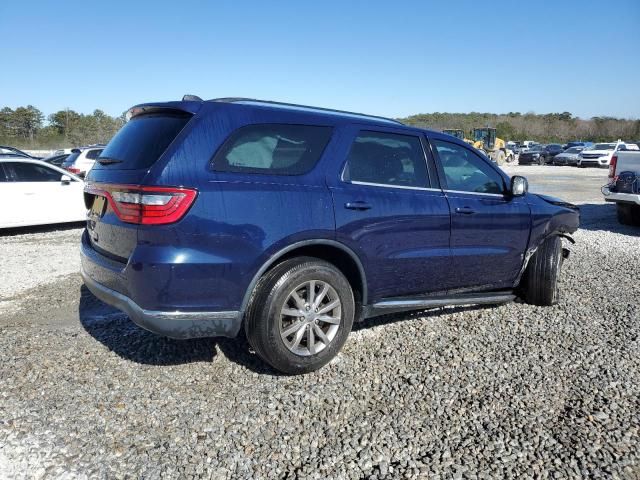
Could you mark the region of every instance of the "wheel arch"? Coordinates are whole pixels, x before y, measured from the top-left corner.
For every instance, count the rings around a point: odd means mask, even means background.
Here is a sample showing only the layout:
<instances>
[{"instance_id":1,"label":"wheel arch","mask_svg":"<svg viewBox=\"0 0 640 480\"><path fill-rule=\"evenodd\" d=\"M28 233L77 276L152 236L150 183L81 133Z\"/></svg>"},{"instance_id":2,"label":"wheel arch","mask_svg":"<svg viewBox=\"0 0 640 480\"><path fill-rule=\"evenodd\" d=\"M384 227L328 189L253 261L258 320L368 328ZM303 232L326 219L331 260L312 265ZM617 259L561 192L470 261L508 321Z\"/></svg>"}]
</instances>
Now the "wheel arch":
<instances>
[{"instance_id":1,"label":"wheel arch","mask_svg":"<svg viewBox=\"0 0 640 480\"><path fill-rule=\"evenodd\" d=\"M363 305L367 305L368 297L366 274L363 266L358 256L347 246L334 240L324 239L311 239L297 242L287 246L271 256L262 265L254 275L245 293L240 310L244 313L248 307L259 279L268 271L285 260L299 256L310 256L322 259L332 264L344 274L352 288L356 305L356 319L360 318Z\"/></svg>"}]
</instances>

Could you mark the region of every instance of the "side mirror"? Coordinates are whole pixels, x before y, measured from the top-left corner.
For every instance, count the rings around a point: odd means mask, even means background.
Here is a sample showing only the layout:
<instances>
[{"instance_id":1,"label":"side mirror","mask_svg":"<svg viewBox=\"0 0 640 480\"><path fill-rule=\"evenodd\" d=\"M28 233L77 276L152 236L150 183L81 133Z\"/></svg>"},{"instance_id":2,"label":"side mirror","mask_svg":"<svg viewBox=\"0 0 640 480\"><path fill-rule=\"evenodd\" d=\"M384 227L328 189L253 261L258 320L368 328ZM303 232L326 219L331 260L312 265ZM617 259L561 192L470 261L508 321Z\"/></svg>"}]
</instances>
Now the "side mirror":
<instances>
[{"instance_id":1,"label":"side mirror","mask_svg":"<svg viewBox=\"0 0 640 480\"><path fill-rule=\"evenodd\" d=\"M511 178L510 188L510 192L513 197L524 196L528 191L528 182L526 178L522 176L516 175Z\"/></svg>"},{"instance_id":2,"label":"side mirror","mask_svg":"<svg viewBox=\"0 0 640 480\"><path fill-rule=\"evenodd\" d=\"M62 184L66 185L70 184L72 180L70 176L66 175L62 175L60 180Z\"/></svg>"}]
</instances>

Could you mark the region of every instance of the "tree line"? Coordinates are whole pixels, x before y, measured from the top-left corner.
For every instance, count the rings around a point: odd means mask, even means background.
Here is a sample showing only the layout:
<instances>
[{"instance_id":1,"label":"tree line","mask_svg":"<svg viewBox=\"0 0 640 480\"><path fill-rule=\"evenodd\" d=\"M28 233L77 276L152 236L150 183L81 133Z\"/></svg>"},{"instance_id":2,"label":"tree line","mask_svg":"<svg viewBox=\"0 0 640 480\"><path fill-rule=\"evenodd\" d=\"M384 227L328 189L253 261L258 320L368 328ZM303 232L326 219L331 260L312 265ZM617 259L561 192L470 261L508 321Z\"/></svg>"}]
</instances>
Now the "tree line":
<instances>
[{"instance_id":1,"label":"tree line","mask_svg":"<svg viewBox=\"0 0 640 480\"><path fill-rule=\"evenodd\" d=\"M420 114L398 119L406 124L437 130L448 129L462 129L469 138L471 129L488 126L496 128L498 137L515 141L533 140L543 143L562 143L573 140L598 141L614 141L618 139L629 141L640 141L640 120L621 119L612 117L594 117L588 120L577 118L568 112L543 114L512 112L505 114L479 113L437 113ZM14 109L5 107L0 110L0 144L29 149L48 149L77 146L95 143L107 143L125 122L124 114L118 117L109 116L104 111L97 109L90 114L84 114L68 109L55 112L46 117L40 110L31 105Z\"/></svg>"},{"instance_id":2,"label":"tree line","mask_svg":"<svg viewBox=\"0 0 640 480\"><path fill-rule=\"evenodd\" d=\"M465 132L465 136L470 137L470 132L473 128L492 127L497 129L497 136L503 139L517 141L531 140L543 143L565 143L572 140L596 141L614 141L620 139L628 141L640 141L640 120L621 119L612 117L594 117L590 119L581 119L574 116L569 112L543 114L512 112L505 114L479 113L475 112L465 114L461 113L436 113L414 115L398 119L406 124L437 130L448 129L461 129Z\"/></svg>"},{"instance_id":3,"label":"tree line","mask_svg":"<svg viewBox=\"0 0 640 480\"><path fill-rule=\"evenodd\" d=\"M90 114L84 114L68 109L55 112L45 117L42 111L31 105L14 108L5 107L0 110L0 144L13 146L25 149L51 149L63 147L71 147L97 143L107 143L125 122L124 115L117 117L110 116L100 109L96 109Z\"/></svg>"}]
</instances>

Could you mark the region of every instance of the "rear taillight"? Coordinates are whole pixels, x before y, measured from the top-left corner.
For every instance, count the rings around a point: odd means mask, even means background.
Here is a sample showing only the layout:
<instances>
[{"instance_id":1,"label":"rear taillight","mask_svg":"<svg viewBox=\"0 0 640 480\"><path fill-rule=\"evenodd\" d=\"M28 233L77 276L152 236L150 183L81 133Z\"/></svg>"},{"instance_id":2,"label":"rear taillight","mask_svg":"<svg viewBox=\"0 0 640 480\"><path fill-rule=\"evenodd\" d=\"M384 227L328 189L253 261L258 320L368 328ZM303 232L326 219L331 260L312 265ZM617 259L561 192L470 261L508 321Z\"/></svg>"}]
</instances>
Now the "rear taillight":
<instances>
[{"instance_id":1,"label":"rear taillight","mask_svg":"<svg viewBox=\"0 0 640 480\"><path fill-rule=\"evenodd\" d=\"M71 173L72 173L77 175L81 173L81 171L79 168L73 167L66 167L65 169Z\"/></svg>"},{"instance_id":2,"label":"rear taillight","mask_svg":"<svg viewBox=\"0 0 640 480\"><path fill-rule=\"evenodd\" d=\"M615 176L616 169L617 163L617 156L613 155L610 162L608 178L614 178Z\"/></svg>"},{"instance_id":3,"label":"rear taillight","mask_svg":"<svg viewBox=\"0 0 640 480\"><path fill-rule=\"evenodd\" d=\"M197 190L178 187L157 187L126 185L114 185L94 184L86 187L86 191L91 194L105 196L114 212L121 221L129 223L151 225L169 224L179 221L186 213L193 203L197 195Z\"/></svg>"}]
</instances>

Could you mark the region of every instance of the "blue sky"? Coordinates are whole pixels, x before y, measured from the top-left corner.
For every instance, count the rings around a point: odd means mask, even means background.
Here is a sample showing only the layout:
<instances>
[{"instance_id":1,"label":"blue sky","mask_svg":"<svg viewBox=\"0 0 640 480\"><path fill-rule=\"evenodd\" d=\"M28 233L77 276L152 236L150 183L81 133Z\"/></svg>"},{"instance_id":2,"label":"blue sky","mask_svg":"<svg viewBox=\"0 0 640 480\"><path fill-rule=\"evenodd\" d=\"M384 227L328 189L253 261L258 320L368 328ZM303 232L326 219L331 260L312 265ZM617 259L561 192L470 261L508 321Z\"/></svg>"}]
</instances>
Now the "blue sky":
<instances>
[{"instance_id":1,"label":"blue sky","mask_svg":"<svg viewBox=\"0 0 640 480\"><path fill-rule=\"evenodd\" d=\"M4 0L0 5L2 23L0 93L0 106L35 105L47 114L67 107L87 114L97 107L115 116L138 102L178 99L187 92L204 97L241 96L279 100L397 117L424 112L569 112L582 117L605 115L640 118L640 0L589 1L561 0L539 2L495 1L302 1L122 1L90 2L85 0L53 1Z\"/></svg>"}]
</instances>

